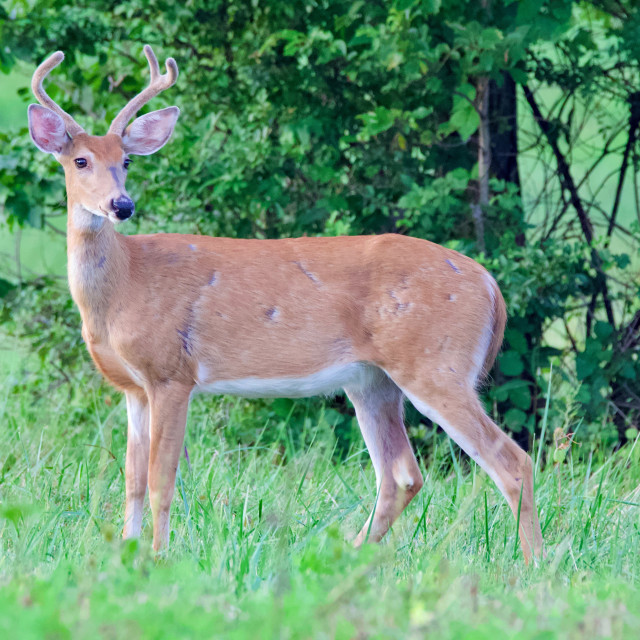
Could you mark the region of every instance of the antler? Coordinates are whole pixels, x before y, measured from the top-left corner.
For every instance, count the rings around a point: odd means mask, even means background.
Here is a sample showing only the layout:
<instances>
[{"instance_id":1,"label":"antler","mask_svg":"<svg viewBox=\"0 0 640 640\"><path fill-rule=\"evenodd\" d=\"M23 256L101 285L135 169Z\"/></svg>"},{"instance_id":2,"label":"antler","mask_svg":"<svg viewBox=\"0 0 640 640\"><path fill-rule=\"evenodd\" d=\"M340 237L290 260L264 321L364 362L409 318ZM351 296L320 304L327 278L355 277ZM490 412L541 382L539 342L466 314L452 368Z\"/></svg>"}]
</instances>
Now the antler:
<instances>
[{"instance_id":1,"label":"antler","mask_svg":"<svg viewBox=\"0 0 640 640\"><path fill-rule=\"evenodd\" d=\"M35 96L40 104L61 116L66 126L67 133L72 137L80 133L84 133L84 129L76 123L74 119L53 101L46 93L43 86L43 81L50 71L59 65L64 58L63 52L57 51L40 64L34 73L32 80L32 89Z\"/></svg>"},{"instance_id":2,"label":"antler","mask_svg":"<svg viewBox=\"0 0 640 640\"><path fill-rule=\"evenodd\" d=\"M154 97L164 90L172 86L175 82L178 76L178 69L176 61L171 57L167 58L166 63L167 74L160 74L158 61L152 49L149 45L144 45L144 52L149 63L150 71L150 79L149 86L132 99L119 113L113 121L109 129L109 133L115 133L121 136L123 135L128 123L141 107Z\"/></svg>"}]
</instances>

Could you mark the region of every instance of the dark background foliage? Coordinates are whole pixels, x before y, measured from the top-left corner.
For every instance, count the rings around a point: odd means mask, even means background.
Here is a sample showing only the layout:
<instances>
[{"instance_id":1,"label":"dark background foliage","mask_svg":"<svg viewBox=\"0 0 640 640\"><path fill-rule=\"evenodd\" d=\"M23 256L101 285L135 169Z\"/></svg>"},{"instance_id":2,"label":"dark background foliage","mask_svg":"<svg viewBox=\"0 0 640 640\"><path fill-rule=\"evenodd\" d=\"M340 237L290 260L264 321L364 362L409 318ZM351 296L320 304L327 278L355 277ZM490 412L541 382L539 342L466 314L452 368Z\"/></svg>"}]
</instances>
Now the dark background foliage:
<instances>
[{"instance_id":1,"label":"dark background foliage","mask_svg":"<svg viewBox=\"0 0 640 640\"><path fill-rule=\"evenodd\" d=\"M54 2L6 2L0 5L0 70L7 75L19 65L35 65L54 50L63 49L67 57L46 85L51 96L92 132L101 135L120 108L147 80L142 44L152 44L159 57L175 56L181 71L177 86L154 101L147 110L176 103L183 111L172 143L153 158L136 158L129 187L141 209L134 231L175 231L261 238L324 234L403 233L445 243L482 261L498 279L511 314L505 344L485 394L488 406L525 447L540 424L548 388L553 389L552 420L571 414L582 420L583 436L620 441L636 432L640 407L639 201L635 177L638 166L640 11L632 0L575 1L559 0L483 0L312 1L80 2ZM72 388L88 362L79 341L79 322L63 285L56 280L24 277L20 270L6 273L0 281L2 331L29 342L47 371L46 386L32 369L29 385L43 394L53 379ZM25 225L47 228L65 198L61 170L31 144L25 127L0 131L0 226L14 233ZM337 400L332 420L349 433L348 406ZM536 175L536 188L525 194L523 168ZM279 402L272 411L306 413L304 407Z\"/></svg>"}]
</instances>

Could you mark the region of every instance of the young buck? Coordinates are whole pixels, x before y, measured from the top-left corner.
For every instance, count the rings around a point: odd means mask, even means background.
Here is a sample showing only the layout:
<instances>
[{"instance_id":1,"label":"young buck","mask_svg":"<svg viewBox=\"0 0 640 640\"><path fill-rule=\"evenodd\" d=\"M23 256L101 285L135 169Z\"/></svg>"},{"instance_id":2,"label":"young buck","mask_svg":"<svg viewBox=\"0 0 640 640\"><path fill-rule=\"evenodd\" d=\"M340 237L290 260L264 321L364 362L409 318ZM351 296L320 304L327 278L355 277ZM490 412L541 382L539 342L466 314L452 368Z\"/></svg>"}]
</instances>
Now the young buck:
<instances>
[{"instance_id":1,"label":"young buck","mask_svg":"<svg viewBox=\"0 0 640 640\"><path fill-rule=\"evenodd\" d=\"M475 388L490 368L501 345L506 318L504 301L494 279L474 260L427 241L395 235L269 240L245 240L171 234L122 236L113 227L133 214L135 207L125 188L129 156L153 154L169 140L180 111L175 106L152 112L129 122L143 105L177 80L177 63L169 57L164 75L150 46L143 48L150 68L150 85L124 107L103 137L89 135L44 92L43 79L64 59L61 52L54 53L37 68L31 85L40 105L28 106L30 136L38 148L53 155L64 166L68 203L68 270L70 290L83 318L82 334L96 366L111 383L125 393L128 417L124 538L140 536L147 484L153 519L153 545L156 551L168 545L170 508L191 394L202 391L256 397L302 397L344 390L355 407L357 419L374 466L378 490L376 508L354 542L379 541L424 484L402 420L404 398L441 427L496 483L518 520L521 543L526 560L541 552L542 538L534 501L531 459L486 415Z\"/></svg>"}]
</instances>

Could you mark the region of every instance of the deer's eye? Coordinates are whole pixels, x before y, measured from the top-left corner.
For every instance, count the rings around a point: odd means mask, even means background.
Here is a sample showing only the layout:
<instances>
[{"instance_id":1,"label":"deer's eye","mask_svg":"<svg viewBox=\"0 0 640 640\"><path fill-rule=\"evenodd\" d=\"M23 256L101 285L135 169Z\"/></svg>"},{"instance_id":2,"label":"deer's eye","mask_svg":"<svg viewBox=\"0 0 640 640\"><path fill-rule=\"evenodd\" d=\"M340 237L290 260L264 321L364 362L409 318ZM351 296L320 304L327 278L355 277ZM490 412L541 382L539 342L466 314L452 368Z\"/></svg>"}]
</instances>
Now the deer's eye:
<instances>
[{"instance_id":1,"label":"deer's eye","mask_svg":"<svg viewBox=\"0 0 640 640\"><path fill-rule=\"evenodd\" d=\"M87 165L87 160L84 158L76 158L74 161L77 168L81 169L86 167Z\"/></svg>"},{"instance_id":2,"label":"deer's eye","mask_svg":"<svg viewBox=\"0 0 640 640\"><path fill-rule=\"evenodd\" d=\"M128 157L126 160L125 158L123 165L125 170L128 169L131 163L131 161Z\"/></svg>"}]
</instances>

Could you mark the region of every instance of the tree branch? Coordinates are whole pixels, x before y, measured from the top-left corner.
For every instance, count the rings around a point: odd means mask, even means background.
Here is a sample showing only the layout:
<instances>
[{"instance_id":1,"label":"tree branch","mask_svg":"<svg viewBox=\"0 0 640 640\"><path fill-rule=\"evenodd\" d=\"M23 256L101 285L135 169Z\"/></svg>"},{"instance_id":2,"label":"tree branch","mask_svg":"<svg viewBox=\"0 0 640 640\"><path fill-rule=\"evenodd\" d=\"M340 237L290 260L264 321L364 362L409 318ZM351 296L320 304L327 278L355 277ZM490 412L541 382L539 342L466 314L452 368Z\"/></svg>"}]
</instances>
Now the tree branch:
<instances>
[{"instance_id":1,"label":"tree branch","mask_svg":"<svg viewBox=\"0 0 640 640\"><path fill-rule=\"evenodd\" d=\"M575 209L585 238L590 247L591 261L592 265L596 271L596 288L602 295L608 322L615 329L615 320L608 290L606 276L602 267L602 261L599 254L593 246L593 227L583 205L565 158L558 145L549 121L544 118L532 93L527 85L523 85L525 97L537 122L544 134L555 156L562 187L569 192L571 204Z\"/></svg>"},{"instance_id":2,"label":"tree branch","mask_svg":"<svg viewBox=\"0 0 640 640\"><path fill-rule=\"evenodd\" d=\"M638 126L640 122L640 92L634 92L629 97L630 108L629 121L629 130L627 142L624 150L614 202L607 230L607 238L605 246L609 246L610 241L615 225L616 218L620 202L621 195L629 159L630 153L635 144Z\"/></svg>"}]
</instances>

